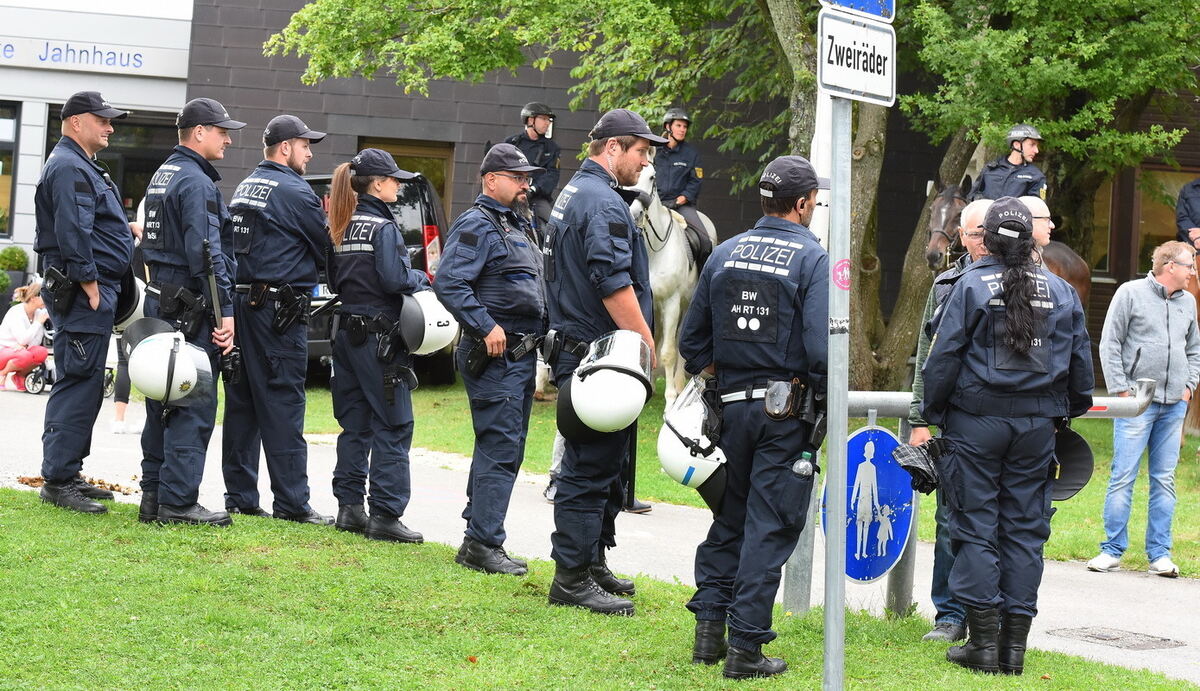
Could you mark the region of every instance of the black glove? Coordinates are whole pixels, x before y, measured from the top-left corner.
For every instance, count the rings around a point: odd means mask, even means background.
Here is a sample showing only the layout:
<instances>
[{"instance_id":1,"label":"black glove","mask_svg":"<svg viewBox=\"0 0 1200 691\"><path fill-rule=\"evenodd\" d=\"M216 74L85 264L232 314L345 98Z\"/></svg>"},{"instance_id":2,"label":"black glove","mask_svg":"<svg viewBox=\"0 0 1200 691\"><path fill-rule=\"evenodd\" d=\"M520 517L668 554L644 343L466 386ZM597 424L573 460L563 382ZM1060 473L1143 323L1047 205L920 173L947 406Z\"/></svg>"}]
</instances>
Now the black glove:
<instances>
[{"instance_id":1,"label":"black glove","mask_svg":"<svg viewBox=\"0 0 1200 691\"><path fill-rule=\"evenodd\" d=\"M936 460L943 454L945 449L944 442L939 438L933 438L917 446L902 444L893 450L892 454L897 463L912 476L911 486L915 490L924 494L928 494L934 491L939 485L940 478L936 468Z\"/></svg>"},{"instance_id":2,"label":"black glove","mask_svg":"<svg viewBox=\"0 0 1200 691\"><path fill-rule=\"evenodd\" d=\"M1071 419L1065 416L1064 417L1056 418L1054 420L1055 430L1059 431L1070 428L1070 423Z\"/></svg>"}]
</instances>

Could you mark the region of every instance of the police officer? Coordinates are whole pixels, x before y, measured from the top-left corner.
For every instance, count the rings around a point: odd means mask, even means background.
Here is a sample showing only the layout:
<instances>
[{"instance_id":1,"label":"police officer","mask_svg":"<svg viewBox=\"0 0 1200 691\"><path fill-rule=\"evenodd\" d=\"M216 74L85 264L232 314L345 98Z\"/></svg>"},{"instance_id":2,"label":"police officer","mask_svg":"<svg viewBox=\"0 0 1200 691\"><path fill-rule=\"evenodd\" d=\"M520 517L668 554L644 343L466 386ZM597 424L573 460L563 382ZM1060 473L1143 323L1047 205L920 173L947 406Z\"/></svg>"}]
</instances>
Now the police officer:
<instances>
[{"instance_id":1,"label":"police officer","mask_svg":"<svg viewBox=\"0 0 1200 691\"><path fill-rule=\"evenodd\" d=\"M409 453L414 423L410 392L416 383L411 367L411 357L400 344L396 326L404 296L429 286L424 272L411 268L406 246L387 204L396 202L402 181L414 179L416 174L400 170L390 154L370 147L336 168L332 181L329 204L329 223L334 255L329 271L331 288L339 295L342 305L335 314L332 391L334 413L342 429L337 445L337 460L331 484L340 507L335 526L343 530L364 533L370 539L412 543L423 543L423 536L400 522L410 499ZM362 505L370 477L369 519Z\"/></svg>"},{"instance_id":2,"label":"police officer","mask_svg":"<svg viewBox=\"0 0 1200 691\"><path fill-rule=\"evenodd\" d=\"M1027 124L1018 124L1011 128L1006 138L1009 149L1007 154L985 165L969 194L969 200L986 199L997 199L1004 196L1020 197L1029 196L1046 197L1046 177L1033 163L1039 153L1042 137L1036 128Z\"/></svg>"},{"instance_id":3,"label":"police officer","mask_svg":"<svg viewBox=\"0 0 1200 691\"><path fill-rule=\"evenodd\" d=\"M642 117L624 108L605 112L591 131L587 159L555 202L545 250L547 290L550 326L561 338L557 360L551 363L558 386L563 387L586 352L589 342L620 328L639 332L653 353L652 302L647 255L641 234L616 187L634 185L647 165L650 146L667 141L653 134ZM568 440L557 485L554 512L556 530L552 535L552 555L557 567L548 597L551 604L581 606L600 613L633 614L633 602L617 595L633 595L634 582L616 578L607 566L604 550L615 546L615 519L623 504L621 473L633 425L623 430L599 435L596 441L584 444Z\"/></svg>"},{"instance_id":4,"label":"police officer","mask_svg":"<svg viewBox=\"0 0 1200 691\"><path fill-rule=\"evenodd\" d=\"M656 150L654 163L659 196L664 205L677 211L684 217L701 263L712 253L712 242L700 218L696 205L703 177L699 151L685 140L690 127L690 117L684 109L672 106L663 116L664 135L667 139L667 145Z\"/></svg>"},{"instance_id":5,"label":"police officer","mask_svg":"<svg viewBox=\"0 0 1200 691\"><path fill-rule=\"evenodd\" d=\"M516 146L526 157L531 164L542 168L532 178L529 190L529 205L537 218L539 229L549 222L551 209L560 175L559 161L561 148L552 138L552 130L555 114L548 105L538 102L530 102L521 109L523 131L506 139L505 143Z\"/></svg>"},{"instance_id":6,"label":"police officer","mask_svg":"<svg viewBox=\"0 0 1200 691\"><path fill-rule=\"evenodd\" d=\"M724 677L735 679L777 675L788 669L784 660L764 657L760 648L777 636L771 629L772 609L784 562L793 551L804 524L812 486L811 467L806 475L793 473L793 464L821 445L813 435L812 416L824 395L827 374L828 256L807 226L815 209L817 190L830 187L805 158L785 155L768 164L758 184L764 216L751 229L719 245L705 266L680 332L680 352L690 373L714 372L724 412L720 442L727 459L727 484L724 498L705 541L697 549L695 571L697 591L687 606L697 618L693 661L712 664L724 658ZM764 401L768 389L787 396L782 406Z\"/></svg>"},{"instance_id":7,"label":"police officer","mask_svg":"<svg viewBox=\"0 0 1200 691\"><path fill-rule=\"evenodd\" d=\"M471 570L524 576L528 566L509 557L503 547L505 538L504 521L516 476L522 463L535 386L537 359L534 344L545 331L545 295L540 248L525 216L531 174L542 172L513 144L501 143L491 148L480 165L482 190L473 207L454 221L433 288L443 303L458 320L468 336L461 339L455 355L468 392L476 441L467 485L466 532L455 561Z\"/></svg>"},{"instance_id":8,"label":"police officer","mask_svg":"<svg viewBox=\"0 0 1200 691\"><path fill-rule=\"evenodd\" d=\"M232 220L215 183L221 178L211 162L222 158L231 141L228 131L241 129L245 123L231 119L224 106L210 98L191 99L176 116L179 144L155 173L146 191L146 217L141 245L150 275L144 302L144 315L176 322L189 342L207 352L214 375L219 369L218 354L231 352L234 346ZM197 502L208 443L215 425L216 395L199 404L164 408L163 402L146 398L147 420L142 437L142 501L138 519L148 522L231 525L229 513L206 509ZM209 291L208 265L215 275L222 318L221 325L212 326L212 307L206 297ZM209 242L209 255L205 252L204 241Z\"/></svg>"},{"instance_id":9,"label":"police officer","mask_svg":"<svg viewBox=\"0 0 1200 691\"><path fill-rule=\"evenodd\" d=\"M36 232L34 248L40 257L40 269L47 279L43 286L48 312L56 330L53 347L57 377L45 410L42 500L64 508L90 513L103 513L108 509L94 499L113 499L113 493L91 486L80 475L84 457L90 454L91 433L103 400L103 375L121 277L129 270L134 239L122 207L121 197L106 171L95 160L96 153L108 146L113 120L126 117L128 113L110 106L97 91L85 91L72 95L60 110L62 137L48 156L35 192Z\"/></svg>"},{"instance_id":10,"label":"police officer","mask_svg":"<svg viewBox=\"0 0 1200 691\"><path fill-rule=\"evenodd\" d=\"M1177 240L1188 244L1195 248L1200 248L1200 177L1187 183L1181 187L1177 200L1176 208L1177 230Z\"/></svg>"},{"instance_id":11,"label":"police officer","mask_svg":"<svg viewBox=\"0 0 1200 691\"><path fill-rule=\"evenodd\" d=\"M233 220L233 251L237 264L234 304L245 373L235 385L226 381L222 466L226 489L226 509L231 513L269 516L259 505L258 476L260 437L271 479L275 518L329 526L334 519L317 513L308 505L307 445L303 437L307 359L307 328L309 300L330 245L323 206L309 184L302 177L312 156L310 145L324 139L325 133L312 130L294 115L281 115L271 119L264 132L264 160L238 185L229 207Z\"/></svg>"},{"instance_id":12,"label":"police officer","mask_svg":"<svg viewBox=\"0 0 1200 691\"><path fill-rule=\"evenodd\" d=\"M939 469L949 508L949 528L956 555L949 579L953 598L966 606L969 636L967 644L950 648L946 657L956 664L983 672L1021 674L1027 634L1037 607L1037 594L1043 567L1042 549L1049 532L1055 428L1091 407L1093 382L1091 351L1082 306L1074 290L1060 278L1037 266L1032 259L1034 240L1030 210L1013 197L997 199L984 216L985 245L990 253L971 264L962 274L931 323L932 344L924 366L924 418L942 429L951 451L940 459Z\"/></svg>"}]
</instances>

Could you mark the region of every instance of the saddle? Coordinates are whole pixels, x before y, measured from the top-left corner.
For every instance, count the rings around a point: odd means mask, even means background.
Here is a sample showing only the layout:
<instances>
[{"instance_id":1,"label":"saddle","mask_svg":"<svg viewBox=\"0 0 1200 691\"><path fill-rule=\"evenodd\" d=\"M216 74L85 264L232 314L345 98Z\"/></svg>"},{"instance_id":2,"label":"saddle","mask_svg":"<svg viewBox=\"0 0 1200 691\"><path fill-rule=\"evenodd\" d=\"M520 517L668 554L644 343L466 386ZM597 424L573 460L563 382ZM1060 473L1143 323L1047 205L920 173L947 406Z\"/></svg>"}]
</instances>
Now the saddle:
<instances>
[{"instance_id":1,"label":"saddle","mask_svg":"<svg viewBox=\"0 0 1200 691\"><path fill-rule=\"evenodd\" d=\"M713 248L711 240L705 228L698 228L687 223L686 218L673 209L670 209L675 222L684 227L689 253L689 258L699 266L703 266L707 259L712 254Z\"/></svg>"}]
</instances>

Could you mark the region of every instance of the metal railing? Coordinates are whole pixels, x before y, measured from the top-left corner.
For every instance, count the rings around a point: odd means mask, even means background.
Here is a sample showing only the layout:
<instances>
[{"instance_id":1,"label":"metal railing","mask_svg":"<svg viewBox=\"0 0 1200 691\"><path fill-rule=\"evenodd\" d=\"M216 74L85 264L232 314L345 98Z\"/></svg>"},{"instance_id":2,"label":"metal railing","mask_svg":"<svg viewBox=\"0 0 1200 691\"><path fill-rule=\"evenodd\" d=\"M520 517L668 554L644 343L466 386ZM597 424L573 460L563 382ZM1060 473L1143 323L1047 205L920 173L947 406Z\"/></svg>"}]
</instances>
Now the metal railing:
<instances>
[{"instance_id":1,"label":"metal railing","mask_svg":"<svg viewBox=\"0 0 1200 691\"><path fill-rule=\"evenodd\" d=\"M810 497L808 518L796 549L786 565L783 587L783 603L785 610L798 614L809 610L811 595L812 561L819 495L815 494L818 488L814 484L814 496ZM849 417L886 418L898 418L900 422L900 440L906 444L910 430L907 420L912 399L912 392L849 391L847 409ZM1094 398L1092 407L1081 417L1088 418L1106 418L1135 417L1143 413L1150 404L1157 383L1150 379L1138 379L1136 385L1134 395L1123 397L1110 396ZM908 541L904 553L888 576L886 611L902 616L908 614L913 604L912 591L916 541L914 534ZM911 530L916 530L920 495L914 492Z\"/></svg>"}]
</instances>

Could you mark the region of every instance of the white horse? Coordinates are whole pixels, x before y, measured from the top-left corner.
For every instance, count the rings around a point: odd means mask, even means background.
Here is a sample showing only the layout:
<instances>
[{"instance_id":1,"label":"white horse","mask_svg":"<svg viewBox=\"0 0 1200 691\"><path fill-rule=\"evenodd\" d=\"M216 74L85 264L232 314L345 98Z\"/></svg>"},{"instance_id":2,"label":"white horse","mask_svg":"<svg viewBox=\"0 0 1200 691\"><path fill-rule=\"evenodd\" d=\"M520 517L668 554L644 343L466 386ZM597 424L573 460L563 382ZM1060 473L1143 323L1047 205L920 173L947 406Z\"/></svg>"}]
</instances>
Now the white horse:
<instances>
[{"instance_id":1,"label":"white horse","mask_svg":"<svg viewBox=\"0 0 1200 691\"><path fill-rule=\"evenodd\" d=\"M663 367L666 384L664 392L668 406L673 402L685 384L686 375L682 361L678 353L678 333L684 315L693 295L702 267L693 256L686 237L686 222L680 214L664 206L659 198L655 181L655 168L651 165L644 168L637 184L629 188L639 192L639 198L631 206L631 211L641 230L648 250L650 278L654 298L655 326L655 340L659 362ZM715 228L709 217L699 214L713 247L718 244Z\"/></svg>"}]
</instances>

